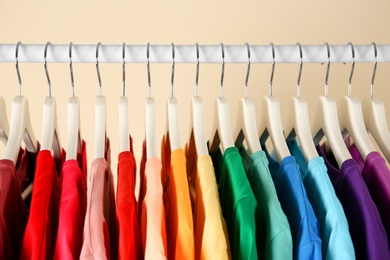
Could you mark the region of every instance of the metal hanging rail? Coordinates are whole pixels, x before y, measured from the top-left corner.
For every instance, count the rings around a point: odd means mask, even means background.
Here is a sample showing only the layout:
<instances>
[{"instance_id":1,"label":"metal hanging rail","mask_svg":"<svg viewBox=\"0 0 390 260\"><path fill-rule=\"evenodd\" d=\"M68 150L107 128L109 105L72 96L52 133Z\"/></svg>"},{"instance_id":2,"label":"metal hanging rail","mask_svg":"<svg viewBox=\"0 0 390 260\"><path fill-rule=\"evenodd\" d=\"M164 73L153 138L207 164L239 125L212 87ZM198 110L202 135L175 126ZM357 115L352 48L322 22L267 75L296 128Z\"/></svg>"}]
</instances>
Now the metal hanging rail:
<instances>
[{"instance_id":1,"label":"metal hanging rail","mask_svg":"<svg viewBox=\"0 0 390 260\"><path fill-rule=\"evenodd\" d=\"M21 44L19 50L19 62L40 63L44 62L44 52L45 44ZM73 44L72 59L73 63L96 63L96 44L81 45ZM297 45L275 45L275 63L300 63L299 49ZM302 45L303 59L303 63L324 63L328 62L326 47L325 45ZM99 63L122 63L122 44L112 45L103 45L100 46L99 57ZM154 45L150 44L150 63L172 63L172 50L171 44L161 45ZM224 45L225 49L225 63L247 63L247 48L245 44L242 45ZM52 63L69 63L69 44L52 44L47 52L47 62ZM199 63L221 63L221 49L220 45L199 45ZM175 45L175 63L197 63L196 47L194 43L193 45ZM351 52L351 47L347 44L342 45L329 45L330 49L330 61L333 63L348 63L352 61ZM126 63L147 63L146 45L126 45ZM268 45L250 45L251 51L251 63L272 63L271 47ZM367 44L365 45L354 45L355 51L355 62L374 62L375 60L373 45ZM16 44L0 44L0 63L15 63L15 52ZM390 44L377 44L377 51L378 53L377 62L390 62Z\"/></svg>"}]
</instances>

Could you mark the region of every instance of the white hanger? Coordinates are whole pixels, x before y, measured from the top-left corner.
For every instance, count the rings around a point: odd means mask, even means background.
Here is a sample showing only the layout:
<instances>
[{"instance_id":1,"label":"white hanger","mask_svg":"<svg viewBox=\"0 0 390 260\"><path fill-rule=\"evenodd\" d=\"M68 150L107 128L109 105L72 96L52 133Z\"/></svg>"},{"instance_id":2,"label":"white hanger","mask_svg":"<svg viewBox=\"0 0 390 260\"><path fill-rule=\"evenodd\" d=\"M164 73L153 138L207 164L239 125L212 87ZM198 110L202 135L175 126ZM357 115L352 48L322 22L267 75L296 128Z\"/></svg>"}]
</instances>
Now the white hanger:
<instances>
[{"instance_id":1,"label":"white hanger","mask_svg":"<svg viewBox=\"0 0 390 260\"><path fill-rule=\"evenodd\" d=\"M328 43L325 43L327 49L328 59L326 76L325 81L325 96L320 96L317 105L316 113L312 127L312 134L315 145L318 145L324 136L325 135L334 155L338 165L340 169L345 160L352 158L348 150L345 145L340 131L338 119L337 108L335 100L332 97L328 96L328 80L330 68L330 51Z\"/></svg>"},{"instance_id":2,"label":"white hanger","mask_svg":"<svg viewBox=\"0 0 390 260\"><path fill-rule=\"evenodd\" d=\"M53 151L53 157L58 160L61 160L62 152L62 148L59 135L58 128L57 115L56 102L55 98L51 96L51 83L47 67L47 51L48 47L51 43L47 41L44 51L44 64L45 72L48 82L48 97L45 98L43 109L43 118L41 146L41 150L46 150Z\"/></svg>"},{"instance_id":3,"label":"white hanger","mask_svg":"<svg viewBox=\"0 0 390 260\"><path fill-rule=\"evenodd\" d=\"M371 97L364 100L362 104L363 108L363 114L366 128L372 135L386 158L389 163L390 161L390 134L389 129L387 123L387 117L386 117L384 104L381 100L374 97L374 82L376 73L377 65L377 47L375 41L372 44L374 48L375 60L373 73L371 83Z\"/></svg>"},{"instance_id":4,"label":"white hanger","mask_svg":"<svg viewBox=\"0 0 390 260\"><path fill-rule=\"evenodd\" d=\"M285 130L286 136L286 140L290 141L295 139L297 137L304 156L306 161L309 162L313 158L319 156L314 145L311 133L307 101L300 97L300 82L303 64L302 59L303 57L301 44L297 43L299 48L300 54L300 67L298 76L297 87L297 96L292 98L290 105L290 112Z\"/></svg>"},{"instance_id":5,"label":"white hanger","mask_svg":"<svg viewBox=\"0 0 390 260\"><path fill-rule=\"evenodd\" d=\"M154 158L152 157L157 157L156 131L155 108L155 102L153 97L151 97L151 83L150 70L149 53L150 43L147 43L147 65L148 87L148 96L145 101L145 131L146 135L145 137L146 143L146 147L147 159Z\"/></svg>"},{"instance_id":6,"label":"white hanger","mask_svg":"<svg viewBox=\"0 0 390 260\"><path fill-rule=\"evenodd\" d=\"M21 42L18 42L16 46L16 66L19 83L19 96L15 97L12 103L12 111L10 125L9 138L5 150L4 154L4 158L11 160L16 164L22 140L23 140L26 146L26 149L30 152L36 153L38 150L38 142L34 134L31 123L27 98L21 95L21 87L22 83L19 70L18 57L18 52Z\"/></svg>"},{"instance_id":7,"label":"white hanger","mask_svg":"<svg viewBox=\"0 0 390 260\"><path fill-rule=\"evenodd\" d=\"M280 109L278 100L272 96L272 88L275 63L275 52L273 43L271 43L272 55L273 60L272 65L272 69L270 83L270 96L266 96L263 98L258 130L260 137L260 142L264 144L268 137L271 137L271 140L276 153L277 160L280 162L286 157L291 155L286 144L281 121Z\"/></svg>"},{"instance_id":8,"label":"white hanger","mask_svg":"<svg viewBox=\"0 0 390 260\"><path fill-rule=\"evenodd\" d=\"M256 120L255 107L251 99L247 97L248 93L248 82L250 70L250 47L248 43L246 43L248 54L248 66L245 83L245 97L241 98L239 105L235 130L233 135L236 136L235 145L237 147L241 146L245 138L247 143L249 152L251 154L257 151L260 151L261 149L260 143L258 137Z\"/></svg>"},{"instance_id":9,"label":"white hanger","mask_svg":"<svg viewBox=\"0 0 390 260\"><path fill-rule=\"evenodd\" d=\"M125 94L125 43L123 43L122 52L123 57L122 70L122 95L119 100L119 119L120 141L120 152L126 151L130 151L129 123L128 116L128 100Z\"/></svg>"},{"instance_id":10,"label":"white hanger","mask_svg":"<svg viewBox=\"0 0 390 260\"><path fill-rule=\"evenodd\" d=\"M6 146L8 140L9 134L9 124L7 115L6 111L6 107L4 98L1 95L0 98L0 141L3 142L4 146Z\"/></svg>"},{"instance_id":11,"label":"white hanger","mask_svg":"<svg viewBox=\"0 0 390 260\"><path fill-rule=\"evenodd\" d=\"M230 147L234 147L233 135L232 135L230 119L229 105L227 101L223 96L223 90L224 68L225 64L224 57L224 46L221 42L222 56L222 69L220 85L220 97L216 98L215 107L214 111L215 111L213 128L212 132L210 149L210 153L215 152L218 148L220 144L223 152Z\"/></svg>"},{"instance_id":12,"label":"white hanger","mask_svg":"<svg viewBox=\"0 0 390 260\"><path fill-rule=\"evenodd\" d=\"M80 151L81 147L82 137L81 139L80 124L80 119L79 98L75 97L74 88L74 82L72 62L72 41L69 46L70 70L72 89L72 96L68 100L68 135L66 155L66 161L71 159L76 160L78 151Z\"/></svg>"},{"instance_id":13,"label":"white hanger","mask_svg":"<svg viewBox=\"0 0 390 260\"><path fill-rule=\"evenodd\" d=\"M99 88L100 92L99 96L96 97L95 110L95 135L94 146L95 144L94 151L94 159L100 158L104 158L105 154L106 136L106 105L105 98L102 94L102 84L100 74L98 59L99 48L101 44L99 41L96 47L96 66L99 84Z\"/></svg>"},{"instance_id":14,"label":"white hanger","mask_svg":"<svg viewBox=\"0 0 390 260\"><path fill-rule=\"evenodd\" d=\"M360 153L364 160L370 152L375 151L375 148L372 144L370 140L365 127L361 105L360 100L356 97L351 96L351 83L354 70L355 61L354 60L354 48L352 43L347 43L351 46L352 54L352 66L349 80L348 85L348 96L341 98L338 109L339 121L341 132L345 134L349 132Z\"/></svg>"},{"instance_id":15,"label":"white hanger","mask_svg":"<svg viewBox=\"0 0 390 260\"><path fill-rule=\"evenodd\" d=\"M198 90L199 68L199 47L197 42L196 45L197 60L196 75L196 82L195 86L196 86L195 90L196 90L195 96L192 97L191 104L191 110L190 131L190 135L189 142L191 146L191 139L193 136L196 150L198 156L208 155L208 150L207 143L205 135L204 118L203 102L201 97L198 94Z\"/></svg>"},{"instance_id":16,"label":"white hanger","mask_svg":"<svg viewBox=\"0 0 390 260\"><path fill-rule=\"evenodd\" d=\"M167 121L166 123L167 127L166 132L166 136L169 137L169 142L171 151L173 151L179 148L181 148L180 143L179 126L178 122L177 99L173 96L174 84L174 77L175 59L174 61L175 55L175 50L174 43L172 43L172 62L171 85L171 96L168 98L167 103Z\"/></svg>"}]
</instances>

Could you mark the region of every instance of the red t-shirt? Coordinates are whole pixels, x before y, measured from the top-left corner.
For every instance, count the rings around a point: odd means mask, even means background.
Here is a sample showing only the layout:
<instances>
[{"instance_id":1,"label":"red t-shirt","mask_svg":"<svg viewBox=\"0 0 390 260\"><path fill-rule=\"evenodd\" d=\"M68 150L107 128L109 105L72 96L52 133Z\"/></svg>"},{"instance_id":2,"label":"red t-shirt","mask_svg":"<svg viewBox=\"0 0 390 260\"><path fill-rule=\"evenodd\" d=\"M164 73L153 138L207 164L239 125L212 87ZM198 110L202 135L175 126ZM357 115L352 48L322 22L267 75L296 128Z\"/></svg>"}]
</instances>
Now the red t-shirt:
<instances>
[{"instance_id":1,"label":"red t-shirt","mask_svg":"<svg viewBox=\"0 0 390 260\"><path fill-rule=\"evenodd\" d=\"M117 259L118 242L116 217L114 190L112 173L110 167L110 151L109 142L107 138L106 147L106 154L105 158L98 158L93 161L91 166L90 181L90 188L88 191L88 199L87 210L84 223L83 242L80 259Z\"/></svg>"},{"instance_id":2,"label":"red t-shirt","mask_svg":"<svg viewBox=\"0 0 390 260\"><path fill-rule=\"evenodd\" d=\"M18 161L15 168L14 163L10 160L4 159L0 161L0 259L19 259L20 252L22 244L25 229L28 219L29 212L26 204L29 198L24 202L21 196L21 191L29 185L33 181L35 168L36 154L21 150Z\"/></svg>"},{"instance_id":3,"label":"red t-shirt","mask_svg":"<svg viewBox=\"0 0 390 260\"><path fill-rule=\"evenodd\" d=\"M118 157L118 172L116 204L116 209L118 225L119 245L118 255L119 259L143 259L143 251L139 227L136 204L134 193L135 185L136 164L132 148L132 141L130 137L130 151L121 152Z\"/></svg>"},{"instance_id":4,"label":"red t-shirt","mask_svg":"<svg viewBox=\"0 0 390 260\"><path fill-rule=\"evenodd\" d=\"M59 217L58 231L55 249L54 259L79 259L81 250L85 215L87 206L87 167L86 144L83 140L81 149L77 156L77 160L68 160L63 163L62 176L63 180L62 185L62 190L60 202Z\"/></svg>"},{"instance_id":5,"label":"red t-shirt","mask_svg":"<svg viewBox=\"0 0 390 260\"><path fill-rule=\"evenodd\" d=\"M54 254L54 250L58 226L59 204L62 178L61 173L62 164L65 158L65 151L62 149L61 161L55 162L50 150L41 150L38 154L36 165L35 177L32 195L30 214L24 235L20 259L52 259Z\"/></svg>"}]
</instances>

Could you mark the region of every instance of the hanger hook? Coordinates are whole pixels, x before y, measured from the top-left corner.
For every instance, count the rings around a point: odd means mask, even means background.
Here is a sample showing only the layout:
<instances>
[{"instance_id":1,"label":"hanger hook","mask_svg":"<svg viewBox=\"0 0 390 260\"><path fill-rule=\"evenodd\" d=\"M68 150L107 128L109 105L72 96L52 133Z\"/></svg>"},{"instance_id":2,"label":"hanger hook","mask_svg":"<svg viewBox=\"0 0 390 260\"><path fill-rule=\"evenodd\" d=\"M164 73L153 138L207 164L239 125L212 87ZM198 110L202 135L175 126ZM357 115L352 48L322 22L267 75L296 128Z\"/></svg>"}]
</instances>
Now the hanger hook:
<instances>
[{"instance_id":1,"label":"hanger hook","mask_svg":"<svg viewBox=\"0 0 390 260\"><path fill-rule=\"evenodd\" d=\"M172 64L171 81L171 97L174 97L174 80L175 64L175 46L173 42L171 43L172 49Z\"/></svg>"},{"instance_id":2,"label":"hanger hook","mask_svg":"<svg viewBox=\"0 0 390 260\"><path fill-rule=\"evenodd\" d=\"M15 52L16 68L18 80L19 86L19 96L21 96L22 82L20 74L19 65L18 57L19 51L19 46L23 44L22 43L20 40L18 43L17 41Z\"/></svg>"},{"instance_id":3,"label":"hanger hook","mask_svg":"<svg viewBox=\"0 0 390 260\"><path fill-rule=\"evenodd\" d=\"M123 42L122 49L122 57L123 61L122 66L122 95L124 98L125 94L125 64L126 66L125 57L125 42Z\"/></svg>"},{"instance_id":4,"label":"hanger hook","mask_svg":"<svg viewBox=\"0 0 390 260\"><path fill-rule=\"evenodd\" d=\"M297 44L299 48L300 59L299 66L300 64L299 71L297 82L297 96L299 99L300 95L300 84L302 71L303 63L303 56L302 47L300 43L299 41Z\"/></svg>"},{"instance_id":5,"label":"hanger hook","mask_svg":"<svg viewBox=\"0 0 390 260\"><path fill-rule=\"evenodd\" d=\"M352 63L350 75L348 83L348 97L352 96L351 95L352 85L352 80L355 64L355 53L354 46L352 42L350 42L347 44L351 46L352 58Z\"/></svg>"},{"instance_id":6,"label":"hanger hook","mask_svg":"<svg viewBox=\"0 0 390 260\"><path fill-rule=\"evenodd\" d=\"M275 68L275 51L274 44L271 42L270 44L272 52L272 67L270 79L269 88L269 96L272 97L273 93L273 80Z\"/></svg>"},{"instance_id":7,"label":"hanger hook","mask_svg":"<svg viewBox=\"0 0 390 260\"><path fill-rule=\"evenodd\" d=\"M251 60L250 45L247 43L244 44L247 46L248 62L248 64L246 76L245 83L245 97L249 96L248 95L248 83L250 72Z\"/></svg>"},{"instance_id":8,"label":"hanger hook","mask_svg":"<svg viewBox=\"0 0 390 260\"><path fill-rule=\"evenodd\" d=\"M223 97L223 82L224 78L225 64L225 58L224 45L222 42L220 43L222 55L222 69L221 73L220 88L220 97Z\"/></svg>"},{"instance_id":9,"label":"hanger hook","mask_svg":"<svg viewBox=\"0 0 390 260\"><path fill-rule=\"evenodd\" d=\"M328 96L328 83L330 68L330 50L328 42L325 42L324 45L326 46L327 52L327 67L325 81L325 96Z\"/></svg>"},{"instance_id":10,"label":"hanger hook","mask_svg":"<svg viewBox=\"0 0 390 260\"><path fill-rule=\"evenodd\" d=\"M72 58L72 50L73 44L74 43L70 42L69 47L69 59L70 63L69 61L70 73L71 79L72 93L72 97L74 97L75 96L74 85L73 67Z\"/></svg>"},{"instance_id":11,"label":"hanger hook","mask_svg":"<svg viewBox=\"0 0 390 260\"><path fill-rule=\"evenodd\" d=\"M150 69L149 52L150 47L150 43L148 41L147 46L146 52L147 60L147 69L148 85L148 97L151 97L151 82Z\"/></svg>"},{"instance_id":12,"label":"hanger hook","mask_svg":"<svg viewBox=\"0 0 390 260\"><path fill-rule=\"evenodd\" d=\"M44 63L45 73L47 78L48 84L48 96L51 97L51 82L50 77L48 72L47 61L47 50L49 45L51 45L51 42L47 42L45 46L44 53Z\"/></svg>"},{"instance_id":13,"label":"hanger hook","mask_svg":"<svg viewBox=\"0 0 390 260\"><path fill-rule=\"evenodd\" d=\"M98 79L99 87L99 95L102 96L102 85L100 73L99 67L99 63L98 59L99 55L99 47L101 46L101 42L98 42L96 46L96 67Z\"/></svg>"},{"instance_id":14,"label":"hanger hook","mask_svg":"<svg viewBox=\"0 0 390 260\"><path fill-rule=\"evenodd\" d=\"M196 68L196 74L195 91L195 96L198 96L198 87L199 71L199 47L198 43L194 44L196 45L196 55L197 59Z\"/></svg>"},{"instance_id":15,"label":"hanger hook","mask_svg":"<svg viewBox=\"0 0 390 260\"><path fill-rule=\"evenodd\" d=\"M373 71L371 82L371 98L374 98L374 83L376 74L377 66L377 46L375 42L370 43L373 45L375 58L374 66Z\"/></svg>"}]
</instances>

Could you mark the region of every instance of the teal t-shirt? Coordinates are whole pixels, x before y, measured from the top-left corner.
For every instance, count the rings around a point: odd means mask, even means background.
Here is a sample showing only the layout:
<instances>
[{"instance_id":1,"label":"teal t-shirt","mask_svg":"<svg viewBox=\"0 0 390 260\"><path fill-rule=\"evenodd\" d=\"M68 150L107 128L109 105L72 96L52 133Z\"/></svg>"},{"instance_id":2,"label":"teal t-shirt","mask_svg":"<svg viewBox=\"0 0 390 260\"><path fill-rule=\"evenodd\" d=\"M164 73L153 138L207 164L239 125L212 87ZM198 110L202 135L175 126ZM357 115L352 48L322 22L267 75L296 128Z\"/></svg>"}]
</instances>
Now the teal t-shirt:
<instances>
[{"instance_id":1,"label":"teal t-shirt","mask_svg":"<svg viewBox=\"0 0 390 260\"><path fill-rule=\"evenodd\" d=\"M336 195L334 188L329 178L325 164L322 157L314 157L307 164L303 154L296 140L287 143L290 151L299 165L303 181L309 200L310 201L320 225L320 234L322 241L322 249L323 259L355 259L355 253L351 237L349 231L348 223L342 206Z\"/></svg>"},{"instance_id":2,"label":"teal t-shirt","mask_svg":"<svg viewBox=\"0 0 390 260\"><path fill-rule=\"evenodd\" d=\"M258 259L257 253L256 236L256 228L255 215L257 211L257 203L247 178L245 172L240 155L236 147L231 147L226 149L224 155L218 150L216 154L210 154L213 160L218 182L218 188L223 216L226 222L228 232L231 251L233 259Z\"/></svg>"},{"instance_id":3,"label":"teal t-shirt","mask_svg":"<svg viewBox=\"0 0 390 260\"><path fill-rule=\"evenodd\" d=\"M244 147L242 146L239 150L250 185L258 204L259 212L257 220L256 218L257 232L257 244L259 252L259 259L292 259L293 255L293 248L291 232L288 220L281 207L268 166L268 161L264 151L257 151L250 156Z\"/></svg>"}]
</instances>

